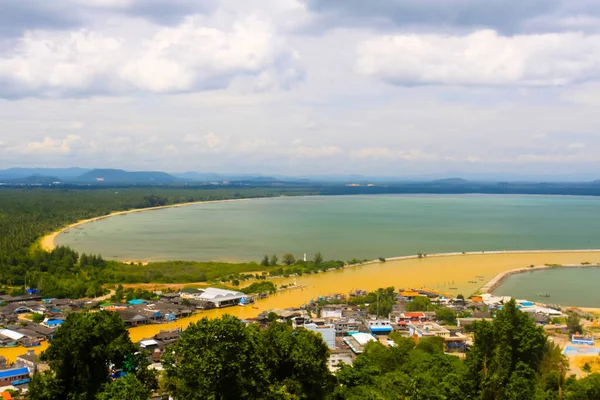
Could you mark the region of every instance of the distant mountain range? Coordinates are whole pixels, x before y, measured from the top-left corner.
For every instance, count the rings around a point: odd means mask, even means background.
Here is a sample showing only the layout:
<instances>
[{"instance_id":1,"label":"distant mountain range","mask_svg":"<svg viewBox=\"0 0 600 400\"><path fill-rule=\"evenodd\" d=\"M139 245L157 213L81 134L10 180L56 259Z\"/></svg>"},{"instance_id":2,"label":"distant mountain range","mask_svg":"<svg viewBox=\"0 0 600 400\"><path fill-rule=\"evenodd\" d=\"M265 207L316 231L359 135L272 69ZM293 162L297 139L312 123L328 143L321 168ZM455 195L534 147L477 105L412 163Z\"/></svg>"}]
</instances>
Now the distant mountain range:
<instances>
[{"instance_id":1,"label":"distant mountain range","mask_svg":"<svg viewBox=\"0 0 600 400\"><path fill-rule=\"evenodd\" d=\"M196 183L221 183L229 181L236 182L278 182L279 178L243 174L227 175L223 174L190 172L169 174L165 172L155 171L128 171L117 169L55 168L11 168L0 171L0 183L9 184L50 184L59 182L65 184L147 184Z\"/></svg>"},{"instance_id":2,"label":"distant mountain range","mask_svg":"<svg viewBox=\"0 0 600 400\"><path fill-rule=\"evenodd\" d=\"M53 168L11 168L0 171L0 184L22 184L27 185L60 183L64 184L107 185L138 184L143 185L190 184L220 184L227 183L250 184L269 184L274 185L286 183L302 184L317 184L354 183L361 184L374 183L379 185L384 184L405 184L409 185L420 182L441 187L451 186L464 187L484 183L513 182L527 182L533 184L548 182L571 184L600 185L600 180L575 181L572 177L560 176L544 179L526 179L522 176L512 176L513 179L500 179L511 177L505 174L497 174L490 177L475 175L445 178L434 175L407 177L379 176L345 175L316 175L297 177L293 177L281 175L265 176L258 174L228 174L191 172L175 173L169 173L158 171L129 171L118 169Z\"/></svg>"}]
</instances>

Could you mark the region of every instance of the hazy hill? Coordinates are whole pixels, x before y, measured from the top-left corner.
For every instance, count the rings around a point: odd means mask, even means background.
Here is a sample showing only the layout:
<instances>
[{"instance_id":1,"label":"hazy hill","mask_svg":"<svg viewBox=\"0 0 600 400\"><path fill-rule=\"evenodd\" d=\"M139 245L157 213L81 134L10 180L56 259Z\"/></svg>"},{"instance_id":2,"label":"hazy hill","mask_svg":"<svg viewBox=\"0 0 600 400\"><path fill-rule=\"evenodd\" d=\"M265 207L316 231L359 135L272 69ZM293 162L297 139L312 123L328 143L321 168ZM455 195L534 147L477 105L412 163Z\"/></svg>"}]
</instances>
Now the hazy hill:
<instances>
[{"instance_id":1,"label":"hazy hill","mask_svg":"<svg viewBox=\"0 0 600 400\"><path fill-rule=\"evenodd\" d=\"M104 183L108 184L119 183L131 183L154 184L162 184L171 183L177 180L177 178L164 172L148 171L136 171L132 172L123 170L113 169L95 169L81 175L75 179L76 181L90 183Z\"/></svg>"},{"instance_id":2,"label":"hazy hill","mask_svg":"<svg viewBox=\"0 0 600 400\"><path fill-rule=\"evenodd\" d=\"M0 179L7 180L12 180L38 176L58 178L57 181L65 180L69 180L76 178L89 171L89 169L79 168L10 168L8 169L0 170Z\"/></svg>"}]
</instances>

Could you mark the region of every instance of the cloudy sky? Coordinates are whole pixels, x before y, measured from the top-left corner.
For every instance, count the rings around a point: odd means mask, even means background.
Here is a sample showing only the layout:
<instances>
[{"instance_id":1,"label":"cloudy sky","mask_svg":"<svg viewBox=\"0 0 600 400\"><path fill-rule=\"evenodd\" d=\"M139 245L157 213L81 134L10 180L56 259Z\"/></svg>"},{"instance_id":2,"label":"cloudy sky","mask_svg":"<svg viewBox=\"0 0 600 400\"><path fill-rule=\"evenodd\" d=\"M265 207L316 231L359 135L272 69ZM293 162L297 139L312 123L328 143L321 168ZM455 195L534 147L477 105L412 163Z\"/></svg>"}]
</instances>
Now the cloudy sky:
<instances>
[{"instance_id":1,"label":"cloudy sky","mask_svg":"<svg viewBox=\"0 0 600 400\"><path fill-rule=\"evenodd\" d=\"M54 167L106 167L147 170L253 173L302 175L352 173L403 176L463 172L590 176L600 170L600 2L596 0L39 0L0 0L0 168L19 166Z\"/></svg>"}]
</instances>

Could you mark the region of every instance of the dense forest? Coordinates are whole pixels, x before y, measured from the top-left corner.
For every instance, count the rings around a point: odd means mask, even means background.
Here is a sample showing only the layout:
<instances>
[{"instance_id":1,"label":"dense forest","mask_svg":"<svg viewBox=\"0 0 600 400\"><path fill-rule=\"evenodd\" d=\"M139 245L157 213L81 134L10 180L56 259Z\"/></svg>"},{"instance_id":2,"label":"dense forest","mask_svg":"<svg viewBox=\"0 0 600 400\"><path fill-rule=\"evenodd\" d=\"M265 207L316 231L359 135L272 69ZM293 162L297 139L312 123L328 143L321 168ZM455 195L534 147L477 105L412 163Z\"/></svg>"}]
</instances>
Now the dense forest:
<instances>
[{"instance_id":1,"label":"dense forest","mask_svg":"<svg viewBox=\"0 0 600 400\"><path fill-rule=\"evenodd\" d=\"M164 371L147 370L148 361L132 344L123 323L114 313L104 312L71 314L57 333L49 348L42 356L50 365L50 369L34 376L29 388L29 398L34 400L71 399L115 399L148 400L153 392L178 400L208 399L339 400L367 399L438 400L600 400L600 374L591 374L581 379L566 376L567 362L557 345L548 340L542 328L537 325L511 301L500 311L492 322L481 321L473 324L474 342L464 359L443 353L443 337L420 338L418 344L412 339L392 333L393 346L385 346L378 341L370 342L351 365L339 364L337 372L330 372L327 363L330 351L319 335L304 329L295 329L284 323L272 322L265 328L245 324L232 316L224 316L219 319L204 319L192 324L182 333L181 338L165 351L162 361Z\"/></svg>"},{"instance_id":2,"label":"dense forest","mask_svg":"<svg viewBox=\"0 0 600 400\"><path fill-rule=\"evenodd\" d=\"M80 255L68 248L58 248L51 252L42 251L35 243L40 237L79 220L106 215L113 212L198 201L313 194L310 190L289 188L263 188L241 187L230 189L200 187L194 189L159 187L141 188L79 189L37 188L0 188L0 284L7 290L23 291L26 285L39 287L43 295L55 297L80 297L101 294L103 283L124 281L145 282L159 277L146 269L131 277L128 271L134 271L134 267L103 260L100 255ZM176 281L190 281L202 276L202 269L196 268L197 275L190 276L183 272L172 278ZM214 265L212 269L207 266L204 270L205 276L221 266ZM250 271L242 267L234 268L233 272ZM160 271L165 265L157 265L155 270Z\"/></svg>"}]
</instances>

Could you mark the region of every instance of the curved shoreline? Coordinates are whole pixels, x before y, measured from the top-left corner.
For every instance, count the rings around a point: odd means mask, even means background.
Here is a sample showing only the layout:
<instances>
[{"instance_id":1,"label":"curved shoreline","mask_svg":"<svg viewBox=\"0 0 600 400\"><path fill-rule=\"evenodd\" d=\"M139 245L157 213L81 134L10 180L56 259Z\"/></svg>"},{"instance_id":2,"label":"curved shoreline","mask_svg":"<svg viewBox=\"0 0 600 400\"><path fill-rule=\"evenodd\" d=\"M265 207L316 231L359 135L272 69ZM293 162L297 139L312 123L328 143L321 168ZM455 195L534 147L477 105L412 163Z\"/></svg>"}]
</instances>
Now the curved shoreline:
<instances>
[{"instance_id":1,"label":"curved shoreline","mask_svg":"<svg viewBox=\"0 0 600 400\"><path fill-rule=\"evenodd\" d=\"M233 202L246 200L265 199L277 198L286 196L274 196L272 197L254 197L233 199L213 200L198 201L160 206L112 212L106 215L91 218L78 221L61 228L53 232L43 236L39 240L40 248L45 251L52 251L56 247L55 242L56 237L62 233L70 229L89 223L116 216L140 212L151 211L174 208L211 203ZM129 262L137 262L137 260L133 261L126 261Z\"/></svg>"}]
</instances>

